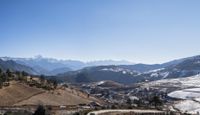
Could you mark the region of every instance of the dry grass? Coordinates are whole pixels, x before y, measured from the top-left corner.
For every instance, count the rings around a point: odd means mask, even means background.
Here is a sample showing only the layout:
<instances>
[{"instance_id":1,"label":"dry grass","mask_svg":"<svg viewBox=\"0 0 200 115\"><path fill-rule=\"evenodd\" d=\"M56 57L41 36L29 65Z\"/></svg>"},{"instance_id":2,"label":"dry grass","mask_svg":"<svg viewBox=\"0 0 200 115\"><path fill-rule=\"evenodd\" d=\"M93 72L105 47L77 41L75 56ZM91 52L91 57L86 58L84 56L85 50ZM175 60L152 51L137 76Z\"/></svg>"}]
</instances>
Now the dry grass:
<instances>
[{"instance_id":1,"label":"dry grass","mask_svg":"<svg viewBox=\"0 0 200 115\"><path fill-rule=\"evenodd\" d=\"M56 106L63 105L75 105L83 103L88 103L92 100L85 98L84 98L80 96L76 95L65 90L57 89L59 90L56 90L52 92L47 92L36 95L26 100L24 100L14 105L36 105L40 104L47 105L52 105Z\"/></svg>"},{"instance_id":2,"label":"dry grass","mask_svg":"<svg viewBox=\"0 0 200 115\"><path fill-rule=\"evenodd\" d=\"M29 98L33 96L41 93L44 92L43 90L35 88L30 87L26 85L16 82L11 82L10 86L6 87L5 87L2 89L0 89L0 106L11 106L16 103Z\"/></svg>"},{"instance_id":3,"label":"dry grass","mask_svg":"<svg viewBox=\"0 0 200 115\"><path fill-rule=\"evenodd\" d=\"M64 89L57 89L53 91L50 92L48 91L45 92L31 97L32 98L27 99L15 104L15 105L19 106L26 105L39 105L37 104L48 105L56 106L65 105L74 105L83 104L87 104L93 101L101 103L101 101L91 96L88 99L87 95L75 89L72 89L66 88Z\"/></svg>"},{"instance_id":4,"label":"dry grass","mask_svg":"<svg viewBox=\"0 0 200 115\"><path fill-rule=\"evenodd\" d=\"M88 99L87 95L77 90L68 88L62 89L60 88L53 91L46 91L38 88L30 87L24 84L22 84L18 82L12 82L11 85L2 89L0 89L0 106L13 106L32 105L40 105L38 104L47 105L57 106L64 105L70 105L87 104L93 101L99 102L99 100L90 96Z\"/></svg>"}]
</instances>

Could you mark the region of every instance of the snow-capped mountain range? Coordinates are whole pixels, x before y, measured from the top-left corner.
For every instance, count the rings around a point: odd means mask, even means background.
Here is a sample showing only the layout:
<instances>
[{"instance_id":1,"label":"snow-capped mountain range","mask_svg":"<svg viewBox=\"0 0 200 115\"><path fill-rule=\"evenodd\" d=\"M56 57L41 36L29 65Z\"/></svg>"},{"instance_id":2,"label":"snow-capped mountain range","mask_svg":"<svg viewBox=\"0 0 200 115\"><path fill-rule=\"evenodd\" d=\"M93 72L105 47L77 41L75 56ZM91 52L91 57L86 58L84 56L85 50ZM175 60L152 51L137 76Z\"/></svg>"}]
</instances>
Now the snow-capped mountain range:
<instances>
[{"instance_id":1,"label":"snow-capped mountain range","mask_svg":"<svg viewBox=\"0 0 200 115\"><path fill-rule=\"evenodd\" d=\"M72 72L68 72L59 75L61 80L63 79L75 82L80 82L82 78L80 75L84 75L85 79L87 79L86 82L96 82L106 80L111 80L119 83L128 84L140 82L145 81L151 81L163 79L176 78L182 78L198 74L200 73L200 56L195 56L193 57L185 58L178 60L173 61L162 64L155 64L151 65L143 64L125 65L111 66L101 66L85 68L77 71Z\"/></svg>"},{"instance_id":2,"label":"snow-capped mountain range","mask_svg":"<svg viewBox=\"0 0 200 115\"><path fill-rule=\"evenodd\" d=\"M34 58L20 58L2 57L0 58L2 62L14 61L17 64L23 65L30 68L27 72L31 72L31 74L35 73L37 74L52 75L57 75L62 77L60 78L63 78L67 76L77 76L81 73L87 73L89 76L86 77L90 79L87 81L94 81L96 82L104 80L112 80L116 82L123 83L132 83L144 81L150 81L163 79L174 78L186 77L194 75L200 73L200 56L196 56L185 58L175 60L171 61L161 64L135 64L125 61L114 61L110 60L90 62L83 62L75 60L59 60L51 58L45 58L41 56L38 56ZM74 77L77 79L71 81L76 81L76 80L80 81L82 80L78 80L79 78ZM15 69L18 67L16 65ZM6 63L2 64L6 65ZM23 69L23 71L25 70L27 69ZM29 71L32 70L33 72ZM19 70L21 69L16 69Z\"/></svg>"},{"instance_id":3,"label":"snow-capped mountain range","mask_svg":"<svg viewBox=\"0 0 200 115\"><path fill-rule=\"evenodd\" d=\"M120 61L108 60L102 60L98 61L84 62L76 60L60 60L52 58L45 58L39 55L32 58L22 58L4 57L0 57L1 60L3 61L7 61L11 60L19 64L31 67L32 68L36 71L36 73L40 74L49 75L55 75L59 73L63 73L69 71L77 70L81 69L85 67L93 66L106 65L121 65L134 64L131 62L126 61L122 60Z\"/></svg>"}]
</instances>

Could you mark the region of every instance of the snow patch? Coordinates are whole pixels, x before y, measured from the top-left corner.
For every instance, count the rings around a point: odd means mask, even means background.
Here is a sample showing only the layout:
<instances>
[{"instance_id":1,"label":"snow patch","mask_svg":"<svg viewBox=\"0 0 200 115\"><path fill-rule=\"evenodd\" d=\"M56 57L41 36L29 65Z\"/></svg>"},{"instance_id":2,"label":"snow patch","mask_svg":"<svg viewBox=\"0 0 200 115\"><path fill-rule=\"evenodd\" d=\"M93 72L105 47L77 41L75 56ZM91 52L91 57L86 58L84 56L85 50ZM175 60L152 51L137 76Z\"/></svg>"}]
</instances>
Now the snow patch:
<instances>
[{"instance_id":1,"label":"snow patch","mask_svg":"<svg viewBox=\"0 0 200 115\"><path fill-rule=\"evenodd\" d=\"M200 112L200 103L190 100L186 100L179 102L179 103L174 105L175 108L180 110L181 112L186 113L184 112L191 114L196 114Z\"/></svg>"},{"instance_id":2,"label":"snow patch","mask_svg":"<svg viewBox=\"0 0 200 115\"><path fill-rule=\"evenodd\" d=\"M105 83L105 81L101 81L97 83L97 85L101 85Z\"/></svg>"},{"instance_id":3,"label":"snow patch","mask_svg":"<svg viewBox=\"0 0 200 115\"><path fill-rule=\"evenodd\" d=\"M158 68L160 69L151 70L145 73L149 73L156 72L166 69L164 68Z\"/></svg>"},{"instance_id":4,"label":"snow patch","mask_svg":"<svg viewBox=\"0 0 200 115\"><path fill-rule=\"evenodd\" d=\"M157 73L153 73L149 76L154 77L158 77L160 75Z\"/></svg>"},{"instance_id":5,"label":"snow patch","mask_svg":"<svg viewBox=\"0 0 200 115\"><path fill-rule=\"evenodd\" d=\"M189 99L200 98L200 88L193 88L191 89L186 89L172 92L168 94L168 96L179 99Z\"/></svg>"}]
</instances>

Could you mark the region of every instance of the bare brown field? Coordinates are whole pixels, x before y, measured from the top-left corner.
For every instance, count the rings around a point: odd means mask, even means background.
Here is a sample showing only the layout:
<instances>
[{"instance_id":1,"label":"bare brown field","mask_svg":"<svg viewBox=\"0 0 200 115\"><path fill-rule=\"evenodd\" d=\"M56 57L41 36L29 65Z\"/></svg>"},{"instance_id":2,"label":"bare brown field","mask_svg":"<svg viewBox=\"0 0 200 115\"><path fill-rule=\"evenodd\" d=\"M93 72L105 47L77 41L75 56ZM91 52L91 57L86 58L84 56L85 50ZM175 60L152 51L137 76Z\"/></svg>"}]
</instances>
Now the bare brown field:
<instances>
[{"instance_id":1,"label":"bare brown field","mask_svg":"<svg viewBox=\"0 0 200 115\"><path fill-rule=\"evenodd\" d=\"M97 102L101 102L99 100L93 97L88 97L88 95L79 91L75 89L65 88L57 88L56 90L52 91L45 91L45 90L33 87L17 82L11 82L10 86L0 89L0 106L32 106L41 104L42 105L58 106L65 105L70 105L87 104L93 101Z\"/></svg>"},{"instance_id":2,"label":"bare brown field","mask_svg":"<svg viewBox=\"0 0 200 115\"><path fill-rule=\"evenodd\" d=\"M37 104L48 105L58 106L63 105L74 105L83 104L87 104L91 102L91 99L90 98L86 98L73 93L69 92L65 90L58 89L52 92L46 92L33 96L30 98L26 100L24 100L20 102L15 104L16 106L29 105L39 105Z\"/></svg>"},{"instance_id":3,"label":"bare brown field","mask_svg":"<svg viewBox=\"0 0 200 115\"><path fill-rule=\"evenodd\" d=\"M29 98L33 96L44 92L43 90L36 88L30 87L26 85L16 82L11 82L10 86L6 87L5 87L2 89L0 89L0 106L11 106L15 104L16 103Z\"/></svg>"}]
</instances>

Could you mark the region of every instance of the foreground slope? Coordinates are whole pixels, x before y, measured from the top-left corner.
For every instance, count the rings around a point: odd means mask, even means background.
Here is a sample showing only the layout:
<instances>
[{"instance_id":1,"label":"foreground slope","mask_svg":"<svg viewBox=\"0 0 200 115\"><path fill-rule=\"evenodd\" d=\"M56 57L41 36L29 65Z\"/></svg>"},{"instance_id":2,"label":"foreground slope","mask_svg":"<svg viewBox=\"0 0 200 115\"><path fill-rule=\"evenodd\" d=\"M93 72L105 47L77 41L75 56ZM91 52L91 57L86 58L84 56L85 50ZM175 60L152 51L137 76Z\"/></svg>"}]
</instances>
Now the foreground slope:
<instances>
[{"instance_id":1,"label":"foreground slope","mask_svg":"<svg viewBox=\"0 0 200 115\"><path fill-rule=\"evenodd\" d=\"M75 89L65 88L66 89L60 88L58 88L52 91L49 91L38 88L32 87L29 86L21 83L20 82L12 81L10 85L10 86L1 88L0 91L0 106L13 106L32 105L36 105L36 106L40 104L45 105L55 106L66 105L73 105L84 104L88 104L93 101L99 102L97 101L100 101L93 97L88 97L87 94L85 94Z\"/></svg>"},{"instance_id":2,"label":"foreground slope","mask_svg":"<svg viewBox=\"0 0 200 115\"><path fill-rule=\"evenodd\" d=\"M44 91L40 89L30 87L26 85L22 84L18 82L11 82L11 85L7 87L5 87L2 89L0 89L0 106L11 106L15 104L16 103L29 98L32 96L43 93Z\"/></svg>"},{"instance_id":3,"label":"foreground slope","mask_svg":"<svg viewBox=\"0 0 200 115\"><path fill-rule=\"evenodd\" d=\"M81 93L77 93L76 91L76 93L68 90L69 91L65 90L59 89L52 92L47 92L36 95L31 97L32 98L26 99L20 102L15 104L16 105L18 106L23 105L40 105L38 104L47 105L57 106L64 105L72 105L85 104L89 104L92 100L92 98L87 98L86 95L82 95Z\"/></svg>"}]
</instances>

